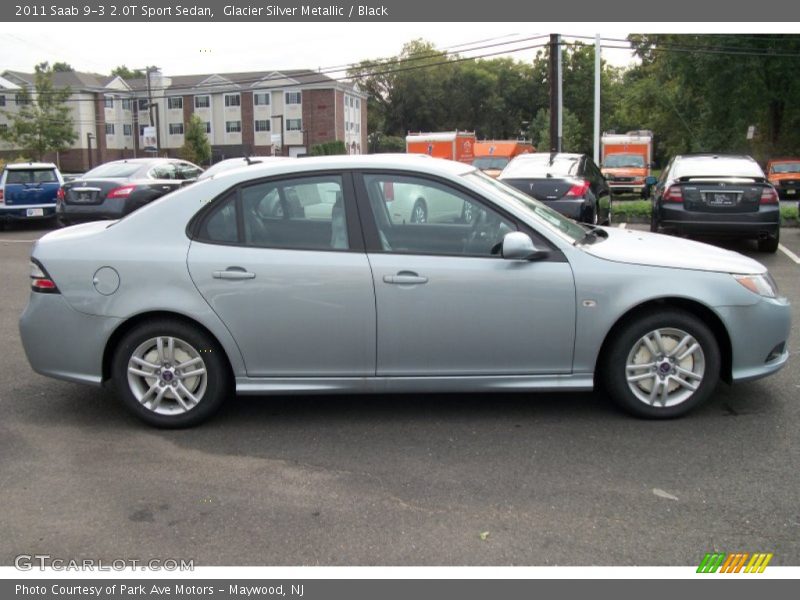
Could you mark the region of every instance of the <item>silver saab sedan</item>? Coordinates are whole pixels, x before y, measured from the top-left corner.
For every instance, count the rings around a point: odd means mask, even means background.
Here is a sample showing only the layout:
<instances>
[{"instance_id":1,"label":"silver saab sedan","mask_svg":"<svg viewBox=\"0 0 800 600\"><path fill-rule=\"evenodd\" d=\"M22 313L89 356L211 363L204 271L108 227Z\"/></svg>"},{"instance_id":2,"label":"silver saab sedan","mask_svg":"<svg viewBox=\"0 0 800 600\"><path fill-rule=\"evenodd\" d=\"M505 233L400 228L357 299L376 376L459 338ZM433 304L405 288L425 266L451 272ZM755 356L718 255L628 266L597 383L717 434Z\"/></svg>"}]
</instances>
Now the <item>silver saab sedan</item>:
<instances>
[{"instance_id":1,"label":"silver saab sedan","mask_svg":"<svg viewBox=\"0 0 800 600\"><path fill-rule=\"evenodd\" d=\"M752 380L778 371L787 361L791 308L762 264L733 252L691 241L644 232L581 225L468 165L425 157L382 155L314 158L267 163L229 171L165 196L120 220L90 223L49 233L34 245L31 261L32 294L19 324L28 359L37 372L60 379L97 385L112 382L126 405L145 422L162 427L190 426L206 419L232 394L398 392L520 392L592 389L599 384L625 409L640 417L665 418L680 416L707 399L721 378L729 382ZM387 208L393 192L405 184L421 191L429 203L462 204L451 219L414 222L394 219Z\"/></svg>"}]
</instances>

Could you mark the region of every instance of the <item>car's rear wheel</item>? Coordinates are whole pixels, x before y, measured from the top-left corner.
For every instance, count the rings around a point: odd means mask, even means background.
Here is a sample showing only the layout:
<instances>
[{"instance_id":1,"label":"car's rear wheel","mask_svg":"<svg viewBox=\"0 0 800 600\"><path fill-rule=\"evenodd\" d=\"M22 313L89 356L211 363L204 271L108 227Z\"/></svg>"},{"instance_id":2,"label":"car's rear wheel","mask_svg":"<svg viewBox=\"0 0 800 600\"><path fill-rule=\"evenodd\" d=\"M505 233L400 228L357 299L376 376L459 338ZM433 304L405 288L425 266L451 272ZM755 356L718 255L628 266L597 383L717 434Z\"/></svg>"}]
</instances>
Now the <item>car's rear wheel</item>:
<instances>
[{"instance_id":1,"label":"car's rear wheel","mask_svg":"<svg viewBox=\"0 0 800 600\"><path fill-rule=\"evenodd\" d=\"M153 426L168 428L188 427L202 422L214 413L231 391L229 370L221 348L208 334L198 328L182 322L159 319L139 325L126 334L117 346L112 363L112 378L119 394L126 405L136 416Z\"/></svg>"},{"instance_id":2,"label":"car's rear wheel","mask_svg":"<svg viewBox=\"0 0 800 600\"><path fill-rule=\"evenodd\" d=\"M668 309L655 314L637 317L617 332L601 365L599 376L614 401L627 411L637 416L647 418L672 418L684 415L709 397L718 383L721 363L719 346L713 333L700 319L690 313L676 309Z\"/></svg>"},{"instance_id":3,"label":"car's rear wheel","mask_svg":"<svg viewBox=\"0 0 800 600\"><path fill-rule=\"evenodd\" d=\"M412 209L410 220L411 223L427 223L427 208L424 200L420 199L415 202L415 203Z\"/></svg>"},{"instance_id":4,"label":"car's rear wheel","mask_svg":"<svg viewBox=\"0 0 800 600\"><path fill-rule=\"evenodd\" d=\"M777 252L779 245L780 239L780 235L779 230L775 235L770 237L758 240L758 249L760 252L773 253Z\"/></svg>"}]
</instances>

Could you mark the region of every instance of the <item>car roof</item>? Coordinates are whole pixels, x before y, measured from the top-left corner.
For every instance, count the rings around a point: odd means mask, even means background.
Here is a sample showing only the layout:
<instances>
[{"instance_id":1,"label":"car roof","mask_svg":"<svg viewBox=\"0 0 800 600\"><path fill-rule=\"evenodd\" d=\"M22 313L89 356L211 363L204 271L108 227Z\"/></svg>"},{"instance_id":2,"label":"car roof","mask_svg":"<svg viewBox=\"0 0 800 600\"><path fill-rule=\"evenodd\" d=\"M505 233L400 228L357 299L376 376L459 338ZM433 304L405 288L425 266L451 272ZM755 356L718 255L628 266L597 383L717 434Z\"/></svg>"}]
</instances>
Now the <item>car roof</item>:
<instances>
[{"instance_id":1,"label":"car roof","mask_svg":"<svg viewBox=\"0 0 800 600\"><path fill-rule=\"evenodd\" d=\"M54 163L36 162L28 162L24 163L11 163L6 165L5 168L9 170L38 169L57 169L57 167Z\"/></svg>"},{"instance_id":2,"label":"car roof","mask_svg":"<svg viewBox=\"0 0 800 600\"><path fill-rule=\"evenodd\" d=\"M476 170L472 165L418 154L396 154L342 155L311 157L305 157L294 160L278 161L268 161L223 171L208 179L236 178L243 180L260 176L265 177L278 174L335 169L368 169L407 170L423 173L457 176Z\"/></svg>"},{"instance_id":3,"label":"car roof","mask_svg":"<svg viewBox=\"0 0 800 600\"><path fill-rule=\"evenodd\" d=\"M689 159L704 160L715 159L713 160L722 159L730 160L733 159L746 160L756 162L750 155L735 154L715 153L691 153L689 154L682 154L675 157L677 159L684 160Z\"/></svg>"}]
</instances>

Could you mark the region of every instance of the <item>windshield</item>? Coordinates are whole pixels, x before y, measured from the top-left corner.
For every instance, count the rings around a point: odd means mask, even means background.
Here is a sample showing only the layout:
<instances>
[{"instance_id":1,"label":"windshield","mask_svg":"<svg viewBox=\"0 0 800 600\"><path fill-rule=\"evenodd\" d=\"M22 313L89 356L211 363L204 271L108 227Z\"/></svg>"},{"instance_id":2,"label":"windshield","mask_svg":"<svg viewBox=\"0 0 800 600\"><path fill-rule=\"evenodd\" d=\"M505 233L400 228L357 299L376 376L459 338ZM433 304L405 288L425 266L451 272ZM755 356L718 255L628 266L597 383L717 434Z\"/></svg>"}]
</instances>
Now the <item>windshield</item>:
<instances>
[{"instance_id":1,"label":"windshield","mask_svg":"<svg viewBox=\"0 0 800 600\"><path fill-rule=\"evenodd\" d=\"M479 171L473 171L462 176L492 195L499 195L531 214L550 229L573 243L582 239L586 236L587 230L574 221L564 216L537 200L500 181L491 178Z\"/></svg>"},{"instance_id":2,"label":"windshield","mask_svg":"<svg viewBox=\"0 0 800 600\"><path fill-rule=\"evenodd\" d=\"M478 157L474 159L473 164L476 168L483 170L492 169L501 170L505 168L509 161L509 159L505 157Z\"/></svg>"},{"instance_id":3,"label":"windshield","mask_svg":"<svg viewBox=\"0 0 800 600\"><path fill-rule=\"evenodd\" d=\"M779 174L782 173L796 173L800 172L800 162L787 162L783 163L774 163L771 167L769 172Z\"/></svg>"},{"instance_id":4,"label":"windshield","mask_svg":"<svg viewBox=\"0 0 800 600\"><path fill-rule=\"evenodd\" d=\"M82 178L123 178L131 176L142 167L142 163L126 163L124 162L116 163L111 162L97 167L87 172Z\"/></svg>"},{"instance_id":5,"label":"windshield","mask_svg":"<svg viewBox=\"0 0 800 600\"><path fill-rule=\"evenodd\" d=\"M645 164L644 157L636 154L612 154L606 156L604 160L604 167L611 168L644 168Z\"/></svg>"}]
</instances>

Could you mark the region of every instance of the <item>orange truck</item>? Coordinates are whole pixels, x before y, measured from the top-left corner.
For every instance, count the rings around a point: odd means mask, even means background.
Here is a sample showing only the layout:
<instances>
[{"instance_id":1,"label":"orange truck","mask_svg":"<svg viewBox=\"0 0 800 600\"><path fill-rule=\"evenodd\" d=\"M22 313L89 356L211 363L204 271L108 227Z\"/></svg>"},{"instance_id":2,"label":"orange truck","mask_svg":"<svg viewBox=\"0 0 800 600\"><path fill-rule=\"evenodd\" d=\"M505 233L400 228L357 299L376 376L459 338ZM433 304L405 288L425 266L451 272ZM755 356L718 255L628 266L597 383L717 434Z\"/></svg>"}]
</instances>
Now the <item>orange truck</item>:
<instances>
[{"instance_id":1,"label":"orange truck","mask_svg":"<svg viewBox=\"0 0 800 600\"><path fill-rule=\"evenodd\" d=\"M457 131L448 132L416 133L409 133L406 137L406 153L425 154L435 157L447 159L472 164L474 157L474 149L476 142L475 132Z\"/></svg>"},{"instance_id":2,"label":"orange truck","mask_svg":"<svg viewBox=\"0 0 800 600\"><path fill-rule=\"evenodd\" d=\"M482 140L475 144L473 165L495 179L505 167L511 159L521 154L532 153L536 150L530 141L515 140Z\"/></svg>"},{"instance_id":3,"label":"orange truck","mask_svg":"<svg viewBox=\"0 0 800 600\"><path fill-rule=\"evenodd\" d=\"M644 198L648 198L649 190L645 180L651 173L653 148L653 135L651 131L641 130L618 134L604 133L601 138L601 169L608 182L612 192L621 193L638 193Z\"/></svg>"},{"instance_id":4,"label":"orange truck","mask_svg":"<svg viewBox=\"0 0 800 600\"><path fill-rule=\"evenodd\" d=\"M769 181L776 189L779 195L780 199L800 199L800 158L783 158L779 159L773 159L768 162L766 172Z\"/></svg>"}]
</instances>

